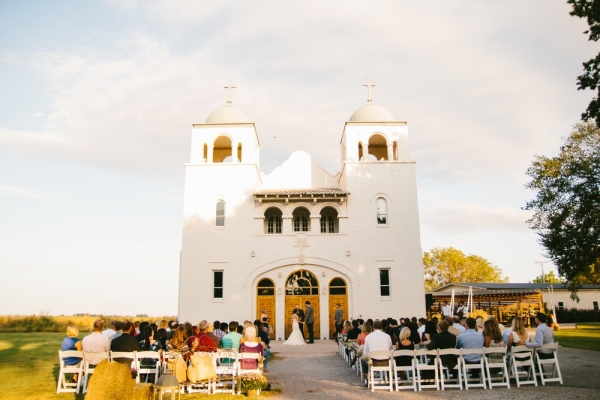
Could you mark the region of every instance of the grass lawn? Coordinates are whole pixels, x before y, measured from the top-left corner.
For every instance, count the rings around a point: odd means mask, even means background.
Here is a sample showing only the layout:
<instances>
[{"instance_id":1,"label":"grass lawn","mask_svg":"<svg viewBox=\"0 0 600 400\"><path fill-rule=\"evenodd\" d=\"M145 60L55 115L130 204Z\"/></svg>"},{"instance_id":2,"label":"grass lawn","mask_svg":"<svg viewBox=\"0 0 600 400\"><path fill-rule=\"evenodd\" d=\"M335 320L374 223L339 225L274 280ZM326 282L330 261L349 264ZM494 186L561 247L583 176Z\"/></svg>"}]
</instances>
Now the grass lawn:
<instances>
[{"instance_id":1,"label":"grass lawn","mask_svg":"<svg viewBox=\"0 0 600 400\"><path fill-rule=\"evenodd\" d=\"M4 399L26 399L30 400L43 399L72 399L83 400L84 396L71 393L56 394L56 386L59 369L58 354L62 340L67 336L63 333L0 333L0 381L0 396ZM213 400L240 399L240 396L224 395L187 394L182 396L182 399L188 400L205 398ZM278 391L260 393L266 397L278 394Z\"/></svg>"},{"instance_id":2,"label":"grass lawn","mask_svg":"<svg viewBox=\"0 0 600 400\"><path fill-rule=\"evenodd\" d=\"M556 340L561 346L581 349L586 350L600 351L600 329L577 329L569 330L565 329L565 330L554 331L555 342Z\"/></svg>"},{"instance_id":3,"label":"grass lawn","mask_svg":"<svg viewBox=\"0 0 600 400\"><path fill-rule=\"evenodd\" d=\"M576 325L577 329L592 330L600 330L600 322L589 322L587 323L577 323Z\"/></svg>"}]
</instances>

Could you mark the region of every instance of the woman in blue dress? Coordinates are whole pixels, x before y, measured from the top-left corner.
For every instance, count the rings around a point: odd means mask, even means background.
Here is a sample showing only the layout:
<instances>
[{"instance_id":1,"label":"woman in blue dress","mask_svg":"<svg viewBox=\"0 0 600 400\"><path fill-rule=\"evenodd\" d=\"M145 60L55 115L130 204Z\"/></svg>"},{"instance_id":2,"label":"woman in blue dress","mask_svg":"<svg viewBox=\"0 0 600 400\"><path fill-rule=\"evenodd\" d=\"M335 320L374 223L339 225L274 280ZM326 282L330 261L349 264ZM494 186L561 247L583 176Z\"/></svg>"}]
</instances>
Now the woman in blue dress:
<instances>
[{"instance_id":1,"label":"woman in blue dress","mask_svg":"<svg viewBox=\"0 0 600 400\"><path fill-rule=\"evenodd\" d=\"M82 351L82 344L81 340L76 337L79 335L79 329L77 325L73 324L69 324L66 330L67 337L62 341L61 346L61 350L64 351L73 350L78 351ZM68 357L63 359L65 365L72 366L77 365L81 362L81 358L77 357ZM79 379L78 374L74 374L72 379L75 383Z\"/></svg>"}]
</instances>

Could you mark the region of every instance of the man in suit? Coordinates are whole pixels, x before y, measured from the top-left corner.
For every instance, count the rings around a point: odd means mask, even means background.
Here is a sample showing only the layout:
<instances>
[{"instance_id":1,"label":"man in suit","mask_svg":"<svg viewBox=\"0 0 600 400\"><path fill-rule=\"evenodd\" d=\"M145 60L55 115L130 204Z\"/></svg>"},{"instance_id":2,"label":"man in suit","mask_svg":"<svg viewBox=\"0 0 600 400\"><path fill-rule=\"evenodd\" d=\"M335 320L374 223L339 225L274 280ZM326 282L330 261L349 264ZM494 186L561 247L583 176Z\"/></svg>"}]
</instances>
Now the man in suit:
<instances>
[{"instance_id":1,"label":"man in suit","mask_svg":"<svg viewBox=\"0 0 600 400\"><path fill-rule=\"evenodd\" d=\"M305 304L306 304L305 321L307 328L309 339L308 344L313 344L314 342L314 330L313 332L314 324L314 311L310 303L310 301L306 301Z\"/></svg>"},{"instance_id":2,"label":"man in suit","mask_svg":"<svg viewBox=\"0 0 600 400\"><path fill-rule=\"evenodd\" d=\"M298 320L300 332L302 333L303 339L305 339L304 330L305 315L303 310L301 309L299 305L296 305L294 311L298 316L299 318L299 322Z\"/></svg>"},{"instance_id":3,"label":"man in suit","mask_svg":"<svg viewBox=\"0 0 600 400\"><path fill-rule=\"evenodd\" d=\"M337 308L334 317L336 332L336 344L338 341L338 336L341 332L343 328L343 317L344 313L339 303L335 305Z\"/></svg>"},{"instance_id":4,"label":"man in suit","mask_svg":"<svg viewBox=\"0 0 600 400\"><path fill-rule=\"evenodd\" d=\"M110 346L111 351L123 352L127 352L140 351L140 344L138 340L134 337L129 334L131 327L132 323L129 321L123 321L123 331L122 335L112 340ZM113 361L115 361L129 365L130 365L133 360L129 358L118 358Z\"/></svg>"}]
</instances>

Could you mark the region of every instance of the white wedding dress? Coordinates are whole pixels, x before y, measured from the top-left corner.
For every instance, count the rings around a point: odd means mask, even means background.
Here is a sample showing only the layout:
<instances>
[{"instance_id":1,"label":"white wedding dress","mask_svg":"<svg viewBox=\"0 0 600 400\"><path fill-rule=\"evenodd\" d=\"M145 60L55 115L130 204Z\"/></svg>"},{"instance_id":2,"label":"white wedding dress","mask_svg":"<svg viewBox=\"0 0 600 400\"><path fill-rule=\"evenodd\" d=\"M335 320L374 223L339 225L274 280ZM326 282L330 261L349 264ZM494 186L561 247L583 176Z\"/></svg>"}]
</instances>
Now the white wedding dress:
<instances>
[{"instance_id":1,"label":"white wedding dress","mask_svg":"<svg viewBox=\"0 0 600 400\"><path fill-rule=\"evenodd\" d=\"M300 330L298 320L294 319L293 318L292 325L293 329L292 332L286 341L283 342L283 345L290 345L292 346L305 345L306 343L304 339Z\"/></svg>"}]
</instances>

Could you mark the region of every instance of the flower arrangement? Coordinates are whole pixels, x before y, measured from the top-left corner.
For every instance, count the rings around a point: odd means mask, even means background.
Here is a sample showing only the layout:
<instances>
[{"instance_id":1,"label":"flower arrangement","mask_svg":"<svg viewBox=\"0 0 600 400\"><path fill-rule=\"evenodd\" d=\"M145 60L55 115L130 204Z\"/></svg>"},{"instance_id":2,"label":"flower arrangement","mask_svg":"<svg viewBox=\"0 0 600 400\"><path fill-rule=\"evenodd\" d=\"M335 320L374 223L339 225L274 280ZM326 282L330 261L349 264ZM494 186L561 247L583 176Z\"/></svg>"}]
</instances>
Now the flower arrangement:
<instances>
[{"instance_id":1,"label":"flower arrangement","mask_svg":"<svg viewBox=\"0 0 600 400\"><path fill-rule=\"evenodd\" d=\"M267 381L266 377L260 374L254 373L249 373L240 375L240 381L241 389L246 391L249 390L257 390L255 389L262 390L267 387Z\"/></svg>"}]
</instances>

